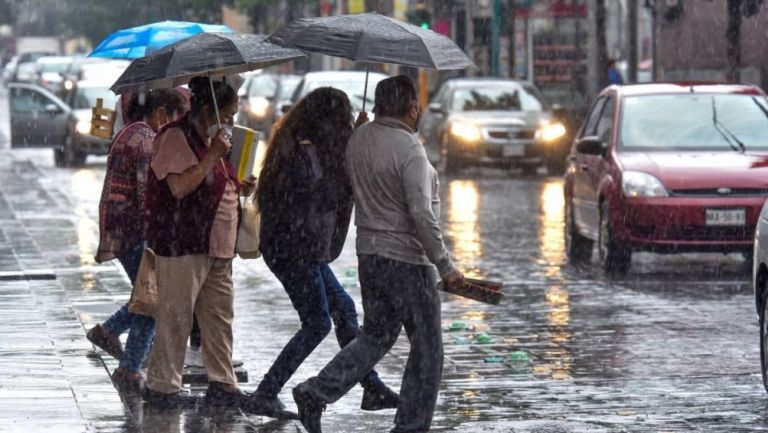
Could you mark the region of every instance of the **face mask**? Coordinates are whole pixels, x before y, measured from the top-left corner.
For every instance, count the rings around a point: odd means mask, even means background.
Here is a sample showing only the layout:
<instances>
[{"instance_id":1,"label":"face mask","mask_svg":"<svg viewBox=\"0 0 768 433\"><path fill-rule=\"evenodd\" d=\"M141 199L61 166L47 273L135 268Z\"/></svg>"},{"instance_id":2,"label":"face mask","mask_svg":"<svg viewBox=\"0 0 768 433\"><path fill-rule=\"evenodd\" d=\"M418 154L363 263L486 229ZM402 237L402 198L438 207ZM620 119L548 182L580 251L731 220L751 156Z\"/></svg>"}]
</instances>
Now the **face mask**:
<instances>
[{"instance_id":1,"label":"face mask","mask_svg":"<svg viewBox=\"0 0 768 433\"><path fill-rule=\"evenodd\" d=\"M224 136L228 141L232 136L232 127L227 125L222 125L221 128L215 124L208 128L207 133L208 137L211 138L215 137L220 129L224 129Z\"/></svg>"}]
</instances>

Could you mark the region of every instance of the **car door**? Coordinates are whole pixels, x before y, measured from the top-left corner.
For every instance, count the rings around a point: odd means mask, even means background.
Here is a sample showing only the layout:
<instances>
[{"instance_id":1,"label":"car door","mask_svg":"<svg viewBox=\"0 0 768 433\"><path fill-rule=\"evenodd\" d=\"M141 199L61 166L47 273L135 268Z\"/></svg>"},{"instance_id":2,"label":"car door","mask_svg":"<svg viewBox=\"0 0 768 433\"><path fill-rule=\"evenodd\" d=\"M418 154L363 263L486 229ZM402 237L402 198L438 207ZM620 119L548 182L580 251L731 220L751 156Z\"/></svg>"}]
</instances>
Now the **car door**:
<instances>
[{"instance_id":1,"label":"car door","mask_svg":"<svg viewBox=\"0 0 768 433\"><path fill-rule=\"evenodd\" d=\"M584 155L587 168L585 172L585 182L586 196L584 205L585 213L585 221L588 226L590 234L593 230L596 237L599 231L600 217L600 209L599 205L600 193L600 182L604 178L608 165L604 154L602 155ZM614 127L614 111L615 105L613 96L605 96L605 101L594 133L605 145L608 149Z\"/></svg>"},{"instance_id":2,"label":"car door","mask_svg":"<svg viewBox=\"0 0 768 433\"><path fill-rule=\"evenodd\" d=\"M574 222L580 232L590 237L596 238L598 226L594 222L595 215L594 192L590 175L590 166L593 162L591 156L574 151L574 157L575 169L573 191L573 212ZM607 98L603 96L596 101L578 138L580 139L585 137L594 136Z\"/></svg>"},{"instance_id":3,"label":"car door","mask_svg":"<svg viewBox=\"0 0 768 433\"><path fill-rule=\"evenodd\" d=\"M13 147L30 147L60 144L66 133L66 127L67 110L64 103L53 95L45 93L38 89L27 87L12 87L10 92L11 124L11 142Z\"/></svg>"}]
</instances>

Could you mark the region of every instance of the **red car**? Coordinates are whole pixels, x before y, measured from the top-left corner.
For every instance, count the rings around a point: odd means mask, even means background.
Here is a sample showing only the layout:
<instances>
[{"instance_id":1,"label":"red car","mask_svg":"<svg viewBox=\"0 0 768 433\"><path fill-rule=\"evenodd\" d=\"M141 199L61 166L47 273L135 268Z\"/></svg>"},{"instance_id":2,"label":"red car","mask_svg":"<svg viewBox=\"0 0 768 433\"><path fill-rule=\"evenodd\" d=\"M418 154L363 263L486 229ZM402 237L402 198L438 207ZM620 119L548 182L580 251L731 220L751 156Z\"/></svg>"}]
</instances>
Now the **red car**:
<instances>
[{"instance_id":1,"label":"red car","mask_svg":"<svg viewBox=\"0 0 768 433\"><path fill-rule=\"evenodd\" d=\"M596 241L602 267L609 272L624 273L630 268L632 251L648 251L660 253L691 252L740 252L751 261L755 228L763 205L768 195L768 100L759 88L752 86L716 84L679 83L612 86L600 93L572 147L569 166L565 176L565 232L567 255L572 262L589 260Z\"/></svg>"}]
</instances>

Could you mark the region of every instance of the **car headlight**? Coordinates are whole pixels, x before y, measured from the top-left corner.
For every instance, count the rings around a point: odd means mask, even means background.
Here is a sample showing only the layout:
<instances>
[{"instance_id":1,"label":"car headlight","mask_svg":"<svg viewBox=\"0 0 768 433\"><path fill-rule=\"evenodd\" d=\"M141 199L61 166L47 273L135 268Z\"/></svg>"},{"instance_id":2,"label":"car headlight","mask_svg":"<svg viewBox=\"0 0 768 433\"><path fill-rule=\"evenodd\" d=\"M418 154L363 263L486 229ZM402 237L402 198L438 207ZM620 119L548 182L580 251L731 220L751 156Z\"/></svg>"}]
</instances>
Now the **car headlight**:
<instances>
[{"instance_id":1,"label":"car headlight","mask_svg":"<svg viewBox=\"0 0 768 433\"><path fill-rule=\"evenodd\" d=\"M450 127L450 134L464 141L469 142L475 142L480 141L481 137L481 133L480 128L473 124L464 122L453 122Z\"/></svg>"},{"instance_id":2,"label":"car headlight","mask_svg":"<svg viewBox=\"0 0 768 433\"><path fill-rule=\"evenodd\" d=\"M74 82L71 80L66 80L63 85L63 86L67 91L72 90L74 86Z\"/></svg>"},{"instance_id":3,"label":"car headlight","mask_svg":"<svg viewBox=\"0 0 768 433\"><path fill-rule=\"evenodd\" d=\"M254 97L249 97L249 108L252 113L257 117L261 118L265 117L270 104L268 99L261 96Z\"/></svg>"},{"instance_id":4,"label":"car headlight","mask_svg":"<svg viewBox=\"0 0 768 433\"><path fill-rule=\"evenodd\" d=\"M86 135L90 135L91 127L91 122L88 120L79 120L76 125L76 130L79 134Z\"/></svg>"},{"instance_id":5,"label":"car headlight","mask_svg":"<svg viewBox=\"0 0 768 433\"><path fill-rule=\"evenodd\" d=\"M622 187L624 194L628 197L667 197L668 193L661 181L655 177L647 173L632 171L623 172L622 179Z\"/></svg>"},{"instance_id":6,"label":"car headlight","mask_svg":"<svg viewBox=\"0 0 768 433\"><path fill-rule=\"evenodd\" d=\"M561 138L565 135L567 131L564 125L558 122L548 123L544 124L536 131L535 138L537 141L541 141L549 143L557 140Z\"/></svg>"}]
</instances>

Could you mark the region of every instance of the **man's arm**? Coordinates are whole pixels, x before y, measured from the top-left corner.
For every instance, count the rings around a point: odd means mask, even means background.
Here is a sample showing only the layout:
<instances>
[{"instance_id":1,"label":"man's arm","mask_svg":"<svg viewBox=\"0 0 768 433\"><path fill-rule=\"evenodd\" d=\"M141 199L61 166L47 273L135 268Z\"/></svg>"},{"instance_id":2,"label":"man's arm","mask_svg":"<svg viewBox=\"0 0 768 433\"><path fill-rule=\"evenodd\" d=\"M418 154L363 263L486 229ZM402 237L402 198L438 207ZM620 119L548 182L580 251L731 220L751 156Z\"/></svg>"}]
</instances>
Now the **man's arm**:
<instances>
[{"instance_id":1,"label":"man's arm","mask_svg":"<svg viewBox=\"0 0 768 433\"><path fill-rule=\"evenodd\" d=\"M441 279L457 271L445 246L438 221L432 209L432 192L433 187L430 167L425 155L412 155L403 167L402 178L409 212L415 224L417 236L421 243L429 260L437 266Z\"/></svg>"}]
</instances>

